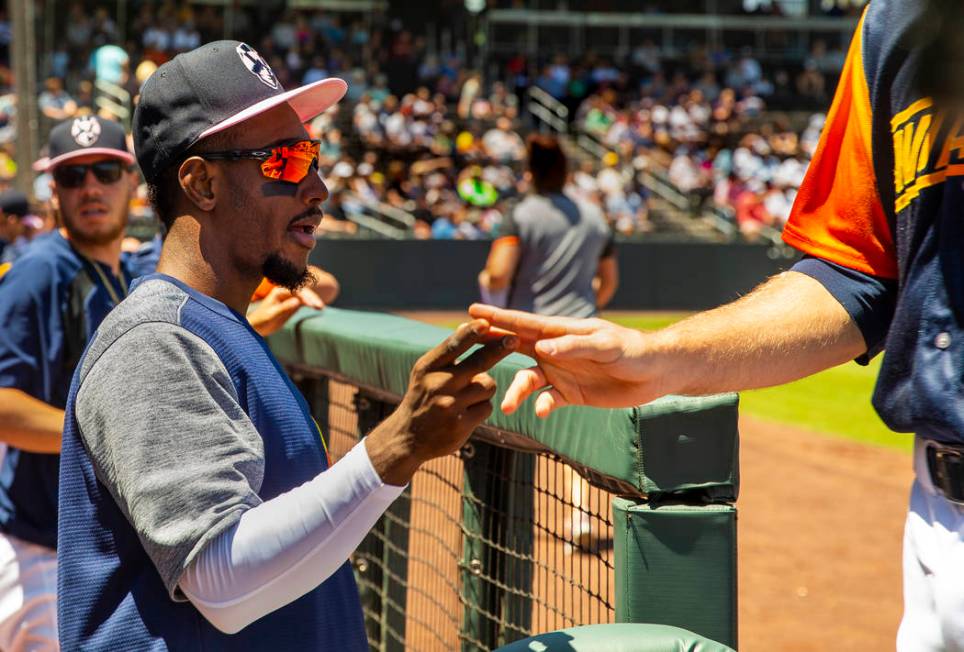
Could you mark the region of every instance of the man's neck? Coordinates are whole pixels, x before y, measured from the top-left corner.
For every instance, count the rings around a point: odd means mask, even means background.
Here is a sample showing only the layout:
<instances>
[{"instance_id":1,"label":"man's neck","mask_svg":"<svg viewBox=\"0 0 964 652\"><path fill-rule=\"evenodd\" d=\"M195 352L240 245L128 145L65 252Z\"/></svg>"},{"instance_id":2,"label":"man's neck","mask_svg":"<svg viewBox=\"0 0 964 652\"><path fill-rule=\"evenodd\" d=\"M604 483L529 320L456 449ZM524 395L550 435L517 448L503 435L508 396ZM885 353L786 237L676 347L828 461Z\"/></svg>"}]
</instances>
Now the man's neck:
<instances>
[{"instance_id":1,"label":"man's neck","mask_svg":"<svg viewBox=\"0 0 964 652\"><path fill-rule=\"evenodd\" d=\"M84 243L70 237L69 233L64 228L60 228L60 233L71 245L76 251L87 258L104 264L110 267L114 275L117 276L120 270L120 263L121 247L123 236L119 237L113 241L103 244L96 244Z\"/></svg>"},{"instance_id":2,"label":"man's neck","mask_svg":"<svg viewBox=\"0 0 964 652\"><path fill-rule=\"evenodd\" d=\"M261 280L259 276L249 278L238 273L233 266L223 259L223 252L215 250L205 251L199 244L199 237L193 232L197 228L196 224L188 224L186 220L178 220L166 237L158 265L157 271L175 278L196 290L223 303L240 314L246 313L252 295Z\"/></svg>"}]
</instances>

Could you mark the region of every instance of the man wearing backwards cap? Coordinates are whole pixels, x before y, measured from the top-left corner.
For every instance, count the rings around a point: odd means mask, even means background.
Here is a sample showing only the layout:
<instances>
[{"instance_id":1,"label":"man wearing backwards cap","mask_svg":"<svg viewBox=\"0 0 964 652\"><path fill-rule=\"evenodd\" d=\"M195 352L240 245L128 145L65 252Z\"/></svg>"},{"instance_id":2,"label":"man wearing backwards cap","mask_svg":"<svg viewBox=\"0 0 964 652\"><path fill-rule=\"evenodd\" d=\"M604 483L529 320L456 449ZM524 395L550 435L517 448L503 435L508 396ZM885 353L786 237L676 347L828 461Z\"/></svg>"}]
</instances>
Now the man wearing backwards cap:
<instances>
[{"instance_id":1,"label":"man wearing backwards cap","mask_svg":"<svg viewBox=\"0 0 964 652\"><path fill-rule=\"evenodd\" d=\"M307 406L261 340L241 316L261 278L292 288L302 281L327 191L317 171L318 144L308 140L303 123L338 101L347 89L343 80L325 79L286 93L262 58L247 44L221 40L173 58L145 83L134 119L135 149L158 214L169 230L156 274L136 281L128 298L104 321L77 369L66 414L61 467L58 600L61 643L67 649L368 650L362 614L348 556L423 461L455 451L490 412L495 386L485 370L515 347L514 337L494 340L457 364L460 355L487 337L487 322L468 323L417 362L400 408L331 468Z\"/></svg>"},{"instance_id":2,"label":"man wearing backwards cap","mask_svg":"<svg viewBox=\"0 0 964 652\"><path fill-rule=\"evenodd\" d=\"M63 228L37 238L0 280L0 439L7 447L0 468L0 649L57 649L56 604L56 555L58 454L70 379L86 344L105 315L124 297L130 276L120 259L120 248L126 222L128 203L136 184L133 155L127 149L124 131L118 124L92 116L65 121L50 132L49 157L38 164L52 173L52 190L59 204Z\"/></svg>"}]
</instances>

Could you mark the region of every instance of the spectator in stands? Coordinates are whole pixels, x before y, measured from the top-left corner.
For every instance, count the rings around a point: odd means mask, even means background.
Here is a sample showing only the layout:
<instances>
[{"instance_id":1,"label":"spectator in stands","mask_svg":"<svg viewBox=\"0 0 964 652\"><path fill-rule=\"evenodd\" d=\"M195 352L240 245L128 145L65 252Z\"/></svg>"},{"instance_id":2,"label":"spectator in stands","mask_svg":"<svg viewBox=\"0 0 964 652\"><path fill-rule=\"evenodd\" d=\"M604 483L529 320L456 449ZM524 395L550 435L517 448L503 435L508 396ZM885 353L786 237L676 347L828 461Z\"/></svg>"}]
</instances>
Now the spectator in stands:
<instances>
[{"instance_id":1,"label":"spectator in stands","mask_svg":"<svg viewBox=\"0 0 964 652\"><path fill-rule=\"evenodd\" d=\"M91 66L96 80L120 86L125 84L129 75L130 56L124 49L112 42L99 47L94 51L91 61Z\"/></svg>"},{"instance_id":2,"label":"spectator in stands","mask_svg":"<svg viewBox=\"0 0 964 652\"><path fill-rule=\"evenodd\" d=\"M774 217L767 211L762 195L749 187L745 185L736 198L735 205L735 211L736 221L741 234L748 240L757 240L764 228L774 226Z\"/></svg>"},{"instance_id":3,"label":"spectator in stands","mask_svg":"<svg viewBox=\"0 0 964 652\"><path fill-rule=\"evenodd\" d=\"M173 35L171 43L171 47L174 53L186 52L201 45L201 35L195 27L192 19L188 20L178 25Z\"/></svg>"},{"instance_id":4,"label":"spectator in stands","mask_svg":"<svg viewBox=\"0 0 964 652\"><path fill-rule=\"evenodd\" d=\"M818 101L823 101L826 97L826 85L824 77L818 68L816 62L810 59L805 62L804 69L797 78L796 84L798 93L803 96Z\"/></svg>"},{"instance_id":5,"label":"spectator in stands","mask_svg":"<svg viewBox=\"0 0 964 652\"><path fill-rule=\"evenodd\" d=\"M494 127L486 132L482 139L482 145L486 155L493 160L501 162L519 162L525 157L525 145L518 133L513 130L511 120L506 117L499 117Z\"/></svg>"},{"instance_id":6,"label":"spectator in stands","mask_svg":"<svg viewBox=\"0 0 964 652\"><path fill-rule=\"evenodd\" d=\"M91 18L85 11L82 2L73 2L68 11L68 18L66 22L66 40L72 56L77 57L83 54L90 43L92 39L93 26Z\"/></svg>"},{"instance_id":7,"label":"spectator in stands","mask_svg":"<svg viewBox=\"0 0 964 652\"><path fill-rule=\"evenodd\" d=\"M77 104L73 99L64 89L63 80L56 77L49 77L45 82L45 90L38 96L38 107L44 116L51 121L59 122L73 116L77 111Z\"/></svg>"},{"instance_id":8,"label":"spectator in stands","mask_svg":"<svg viewBox=\"0 0 964 652\"><path fill-rule=\"evenodd\" d=\"M37 216L31 215L29 203L27 196L19 191L15 190L8 190L0 193L0 277L4 273L11 263L22 255L34 232L42 228L42 224Z\"/></svg>"},{"instance_id":9,"label":"spectator in stands","mask_svg":"<svg viewBox=\"0 0 964 652\"><path fill-rule=\"evenodd\" d=\"M634 49L631 58L632 63L642 69L643 72L649 75L653 75L662 72L661 51L659 47L654 43L652 39L645 39L642 44Z\"/></svg>"},{"instance_id":10,"label":"spectator in stands","mask_svg":"<svg viewBox=\"0 0 964 652\"><path fill-rule=\"evenodd\" d=\"M17 98L16 94L6 89L0 92L0 145L12 143L16 140L17 130Z\"/></svg>"}]
</instances>

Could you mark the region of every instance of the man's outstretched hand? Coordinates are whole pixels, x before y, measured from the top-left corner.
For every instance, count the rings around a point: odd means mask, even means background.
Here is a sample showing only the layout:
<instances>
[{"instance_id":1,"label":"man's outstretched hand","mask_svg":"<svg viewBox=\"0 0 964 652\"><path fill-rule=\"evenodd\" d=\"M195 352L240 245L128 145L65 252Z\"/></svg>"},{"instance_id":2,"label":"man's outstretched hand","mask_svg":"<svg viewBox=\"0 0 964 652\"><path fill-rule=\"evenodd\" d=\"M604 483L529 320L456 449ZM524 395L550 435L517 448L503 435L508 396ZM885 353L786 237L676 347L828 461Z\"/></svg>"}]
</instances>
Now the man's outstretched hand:
<instances>
[{"instance_id":1,"label":"man's outstretched hand","mask_svg":"<svg viewBox=\"0 0 964 652\"><path fill-rule=\"evenodd\" d=\"M518 338L511 335L492 337L489 332L489 324L482 319L461 325L450 337L420 358L413 367L406 393L397 409L367 437L366 445L373 467L385 483L396 485L406 484L422 462L457 451L476 428L492 413L491 400L496 390L495 381L486 371L517 348ZM463 359L458 359L477 343L484 345Z\"/></svg>"},{"instance_id":2,"label":"man's outstretched hand","mask_svg":"<svg viewBox=\"0 0 964 652\"><path fill-rule=\"evenodd\" d=\"M474 303L468 311L472 317L488 321L495 332L512 332L520 338L519 351L537 359L537 366L517 372L500 406L505 414L512 414L530 395L542 391L536 399L535 410L537 416L544 418L556 409L568 405L588 405L600 407L624 407L645 403L668 392L657 368L659 356L654 354L654 335L626 328L601 319L582 319L543 316Z\"/></svg>"}]
</instances>

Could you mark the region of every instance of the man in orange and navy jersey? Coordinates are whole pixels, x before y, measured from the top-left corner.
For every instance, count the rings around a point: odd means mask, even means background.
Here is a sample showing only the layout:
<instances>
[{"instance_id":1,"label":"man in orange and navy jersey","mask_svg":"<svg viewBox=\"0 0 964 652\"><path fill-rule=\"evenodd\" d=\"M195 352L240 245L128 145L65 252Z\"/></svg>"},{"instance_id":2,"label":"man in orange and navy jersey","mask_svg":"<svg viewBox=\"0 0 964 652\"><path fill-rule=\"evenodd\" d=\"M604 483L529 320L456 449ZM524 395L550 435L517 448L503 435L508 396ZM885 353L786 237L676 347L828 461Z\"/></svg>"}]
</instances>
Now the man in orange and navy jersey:
<instances>
[{"instance_id":1,"label":"man in orange and navy jersey","mask_svg":"<svg viewBox=\"0 0 964 652\"><path fill-rule=\"evenodd\" d=\"M778 385L853 359L863 363L887 348L872 402L885 423L896 431L914 433L915 474L904 536L904 614L896 641L900 652L964 651L964 294L964 39L959 37L964 5L957 0L871 0L855 34L822 137L784 233L785 240L806 255L790 271L767 281L748 296L655 333L641 333L604 321L545 317L475 305L469 312L522 335L523 347L539 364L517 374L501 407L509 413L536 391L535 412L543 417L561 406L580 404L614 407L647 402L665 394L700 394Z\"/></svg>"}]
</instances>

